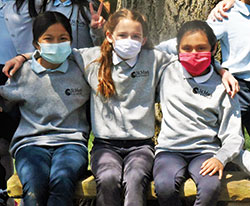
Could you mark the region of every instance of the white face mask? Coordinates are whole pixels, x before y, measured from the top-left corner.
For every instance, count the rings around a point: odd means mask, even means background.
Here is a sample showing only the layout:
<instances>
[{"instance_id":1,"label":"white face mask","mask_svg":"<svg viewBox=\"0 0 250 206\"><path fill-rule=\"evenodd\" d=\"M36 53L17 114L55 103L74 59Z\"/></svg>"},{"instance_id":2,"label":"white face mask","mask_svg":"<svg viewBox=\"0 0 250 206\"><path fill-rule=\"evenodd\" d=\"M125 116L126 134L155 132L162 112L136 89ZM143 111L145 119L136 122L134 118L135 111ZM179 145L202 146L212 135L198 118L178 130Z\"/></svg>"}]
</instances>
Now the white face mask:
<instances>
[{"instance_id":1,"label":"white face mask","mask_svg":"<svg viewBox=\"0 0 250 206\"><path fill-rule=\"evenodd\" d=\"M135 40L129 39L128 38L126 39L115 40L114 45L114 50L118 56L122 58L123 59L131 59L137 56L138 54L141 50L141 46L142 46L141 42Z\"/></svg>"}]
</instances>

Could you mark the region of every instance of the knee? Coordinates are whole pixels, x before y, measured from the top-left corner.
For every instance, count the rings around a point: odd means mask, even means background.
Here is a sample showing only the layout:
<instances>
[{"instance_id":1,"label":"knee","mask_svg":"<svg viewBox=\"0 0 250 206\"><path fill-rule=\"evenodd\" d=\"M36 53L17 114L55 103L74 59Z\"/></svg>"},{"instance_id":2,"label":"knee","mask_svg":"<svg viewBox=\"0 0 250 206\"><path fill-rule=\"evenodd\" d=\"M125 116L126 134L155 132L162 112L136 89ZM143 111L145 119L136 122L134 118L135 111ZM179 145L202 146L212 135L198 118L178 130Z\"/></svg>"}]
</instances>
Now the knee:
<instances>
[{"instance_id":1,"label":"knee","mask_svg":"<svg viewBox=\"0 0 250 206\"><path fill-rule=\"evenodd\" d=\"M173 196L177 191L176 187L174 186L176 185L174 180L169 178L163 178L161 179L155 179L154 181L155 187L155 191L158 197L165 197L165 198Z\"/></svg>"},{"instance_id":2,"label":"knee","mask_svg":"<svg viewBox=\"0 0 250 206\"><path fill-rule=\"evenodd\" d=\"M114 187L120 187L121 179L121 174L120 174L117 172L111 170L108 170L104 171L99 175L96 178L97 186L100 187L110 189Z\"/></svg>"},{"instance_id":3,"label":"knee","mask_svg":"<svg viewBox=\"0 0 250 206\"><path fill-rule=\"evenodd\" d=\"M216 202L218 198L220 193L221 183L219 180L214 180L216 181L210 181L209 183L198 185L197 191L198 195L197 196L201 201L205 203L206 202Z\"/></svg>"},{"instance_id":4,"label":"knee","mask_svg":"<svg viewBox=\"0 0 250 206\"><path fill-rule=\"evenodd\" d=\"M66 170L60 170L62 171L58 171L54 174L51 174L50 179L49 185L51 189L56 188L61 188L62 190L71 189L73 188L75 183L76 183L77 179L70 171Z\"/></svg>"},{"instance_id":5,"label":"knee","mask_svg":"<svg viewBox=\"0 0 250 206\"><path fill-rule=\"evenodd\" d=\"M202 189L201 187L202 193L214 195L213 194L219 193L217 192L220 191L221 183L219 179L217 179L217 176L215 181L210 181L209 183L205 184L204 183Z\"/></svg>"},{"instance_id":6,"label":"knee","mask_svg":"<svg viewBox=\"0 0 250 206\"><path fill-rule=\"evenodd\" d=\"M23 192L25 196L30 198L31 199L39 199L44 197L48 192L48 181L39 181L35 179L30 179L30 180L24 183L22 183L23 185Z\"/></svg>"}]
</instances>

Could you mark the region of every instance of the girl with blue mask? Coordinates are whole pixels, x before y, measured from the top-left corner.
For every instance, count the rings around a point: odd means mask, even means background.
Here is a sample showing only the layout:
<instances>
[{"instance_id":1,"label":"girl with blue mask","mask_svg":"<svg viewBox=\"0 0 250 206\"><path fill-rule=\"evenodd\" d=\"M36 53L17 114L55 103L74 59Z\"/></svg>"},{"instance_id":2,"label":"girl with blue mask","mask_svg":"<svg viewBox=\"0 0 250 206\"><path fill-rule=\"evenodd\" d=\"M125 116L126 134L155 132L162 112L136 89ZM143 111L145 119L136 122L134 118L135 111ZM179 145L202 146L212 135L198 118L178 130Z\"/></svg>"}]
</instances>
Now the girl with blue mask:
<instances>
[{"instance_id":1,"label":"girl with blue mask","mask_svg":"<svg viewBox=\"0 0 250 206\"><path fill-rule=\"evenodd\" d=\"M47 17L45 16L40 16L41 22L39 25L35 20L33 26L33 43L34 47L38 50L37 54L41 55L37 60L39 64L43 65L45 68L48 67L51 69L57 68L59 66L67 59L71 52L71 43L72 41L71 28L67 21L62 21L62 16L64 19L64 16L59 15L55 17L55 22L58 18L58 23L52 22L51 20L49 24L42 19ZM44 28L47 30L43 32Z\"/></svg>"},{"instance_id":2,"label":"girl with blue mask","mask_svg":"<svg viewBox=\"0 0 250 206\"><path fill-rule=\"evenodd\" d=\"M21 118L20 123L15 133L10 146L10 151L15 160L15 164L17 172L23 186L24 201L24 205L29 206L37 205L42 206L49 206L59 205L72 206L73 202L72 198L77 181L84 176L88 165L87 140L89 133L89 126L86 113L89 96L89 88L83 76L81 71L74 61L67 57L71 54L70 45L72 41L71 27L68 19L60 13L56 12L46 12L37 16L34 21L33 28L33 43L36 49L31 60L27 61L23 65L13 78L9 79L5 85L0 87L0 106L5 110L13 105L17 104L21 112Z\"/></svg>"},{"instance_id":3,"label":"girl with blue mask","mask_svg":"<svg viewBox=\"0 0 250 206\"><path fill-rule=\"evenodd\" d=\"M46 11L55 11L64 14L69 19L73 37L71 45L72 48L88 48L94 46L100 45L104 38L102 30L103 25L108 16L108 13L103 3L98 0L90 0L92 1L84 0L16 0L7 2L4 8L4 16L6 27L9 33L9 38L13 42L15 53L22 54L26 54L24 55L19 55L13 58L13 56L9 57L14 59L7 61L2 71L6 71L5 75L9 77L13 74L16 68L20 67L25 60L24 56L29 59L31 58L30 53L34 51L34 48L32 44L32 27L33 19L39 14L41 14ZM11 68L10 76L8 72Z\"/></svg>"}]
</instances>

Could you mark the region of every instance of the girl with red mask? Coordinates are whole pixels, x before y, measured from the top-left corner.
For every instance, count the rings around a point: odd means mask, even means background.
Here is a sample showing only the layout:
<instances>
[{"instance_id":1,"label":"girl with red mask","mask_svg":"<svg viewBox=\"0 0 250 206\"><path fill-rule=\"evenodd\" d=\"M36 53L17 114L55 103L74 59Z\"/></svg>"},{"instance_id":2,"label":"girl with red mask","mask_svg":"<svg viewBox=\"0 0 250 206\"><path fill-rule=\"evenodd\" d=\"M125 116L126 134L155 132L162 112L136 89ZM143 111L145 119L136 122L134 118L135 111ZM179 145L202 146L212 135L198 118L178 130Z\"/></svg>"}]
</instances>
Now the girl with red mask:
<instances>
[{"instance_id":1,"label":"girl with red mask","mask_svg":"<svg viewBox=\"0 0 250 206\"><path fill-rule=\"evenodd\" d=\"M220 77L214 70L214 56L217 45L217 40L211 28L205 22L196 20L184 24L180 30L177 37L178 49L178 56L165 69L161 78L160 89L160 99L163 115L161 130L156 148L156 154L153 172L156 191L160 205L177 206L181 205L181 201L178 197L180 187L185 180L190 177L195 181L197 188L197 195L194 206L207 206L216 205L220 189L220 181L222 177L224 165L238 155L244 142L241 130L240 109L237 96L232 99L226 92Z\"/></svg>"}]
</instances>

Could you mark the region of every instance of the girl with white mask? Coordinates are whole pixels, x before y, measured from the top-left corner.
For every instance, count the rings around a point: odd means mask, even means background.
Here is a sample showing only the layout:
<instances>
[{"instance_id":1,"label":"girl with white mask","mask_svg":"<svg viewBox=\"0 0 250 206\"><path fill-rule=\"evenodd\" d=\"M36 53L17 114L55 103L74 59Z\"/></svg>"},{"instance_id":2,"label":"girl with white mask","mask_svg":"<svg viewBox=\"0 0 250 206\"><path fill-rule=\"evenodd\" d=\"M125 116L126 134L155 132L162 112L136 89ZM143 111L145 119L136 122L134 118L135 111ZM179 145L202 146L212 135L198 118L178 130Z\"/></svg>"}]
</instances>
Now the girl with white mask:
<instances>
[{"instance_id":1,"label":"girl with white mask","mask_svg":"<svg viewBox=\"0 0 250 206\"><path fill-rule=\"evenodd\" d=\"M76 60L81 68L85 67L84 74L91 88L91 120L92 130L95 137L94 144L91 154L91 169L96 179L97 187L97 197L96 201L98 206L142 206L146 204L146 197L148 185L150 181L152 168L154 157L153 142L155 117L154 116L154 108L156 88L165 65L169 62L170 57L152 48L150 43L147 39L148 32L146 20L140 13L126 9L122 9L111 15L104 27L106 37L101 47L78 50L73 50Z\"/></svg>"}]
</instances>

